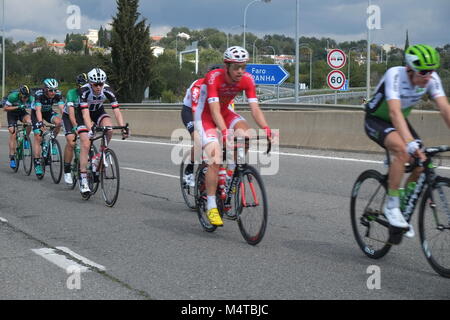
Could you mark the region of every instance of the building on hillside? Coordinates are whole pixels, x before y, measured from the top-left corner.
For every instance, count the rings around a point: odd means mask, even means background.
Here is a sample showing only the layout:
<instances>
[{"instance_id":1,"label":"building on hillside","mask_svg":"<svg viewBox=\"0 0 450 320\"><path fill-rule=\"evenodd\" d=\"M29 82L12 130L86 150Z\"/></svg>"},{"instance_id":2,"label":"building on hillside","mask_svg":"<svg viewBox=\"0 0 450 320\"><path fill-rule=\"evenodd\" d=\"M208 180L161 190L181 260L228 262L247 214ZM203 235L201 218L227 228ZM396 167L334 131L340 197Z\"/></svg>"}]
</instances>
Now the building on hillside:
<instances>
[{"instance_id":1,"label":"building on hillside","mask_svg":"<svg viewBox=\"0 0 450 320\"><path fill-rule=\"evenodd\" d=\"M53 42L55 43L48 43L48 47L50 51L53 51L60 55L65 53L65 43L59 43Z\"/></svg>"},{"instance_id":2,"label":"building on hillside","mask_svg":"<svg viewBox=\"0 0 450 320\"><path fill-rule=\"evenodd\" d=\"M286 64L290 64L295 63L295 56L291 55L277 55L272 57L274 57L274 60L277 65L278 64L282 65Z\"/></svg>"},{"instance_id":3,"label":"building on hillside","mask_svg":"<svg viewBox=\"0 0 450 320\"><path fill-rule=\"evenodd\" d=\"M98 31L100 30L92 29L88 29L88 31L85 35L90 43L95 44L93 45L97 44L98 40Z\"/></svg>"},{"instance_id":4,"label":"building on hillside","mask_svg":"<svg viewBox=\"0 0 450 320\"><path fill-rule=\"evenodd\" d=\"M151 49L153 49L153 55L156 57L158 57L163 54L165 49L163 47L157 46L152 46Z\"/></svg>"},{"instance_id":5,"label":"building on hillside","mask_svg":"<svg viewBox=\"0 0 450 320\"><path fill-rule=\"evenodd\" d=\"M156 36L152 36L150 37L153 42L157 43L164 37L159 35L158 35Z\"/></svg>"}]
</instances>

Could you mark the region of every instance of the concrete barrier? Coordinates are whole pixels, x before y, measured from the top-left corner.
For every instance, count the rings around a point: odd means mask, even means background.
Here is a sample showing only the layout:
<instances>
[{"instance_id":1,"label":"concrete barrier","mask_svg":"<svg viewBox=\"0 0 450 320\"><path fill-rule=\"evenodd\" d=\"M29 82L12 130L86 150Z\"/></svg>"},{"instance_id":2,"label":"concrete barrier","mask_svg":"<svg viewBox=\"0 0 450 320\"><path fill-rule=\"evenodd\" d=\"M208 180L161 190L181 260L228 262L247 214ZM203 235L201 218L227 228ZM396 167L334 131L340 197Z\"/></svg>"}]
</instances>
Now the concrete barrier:
<instances>
[{"instance_id":1,"label":"concrete barrier","mask_svg":"<svg viewBox=\"0 0 450 320\"><path fill-rule=\"evenodd\" d=\"M280 129L280 146L334 150L373 152L382 152L383 150L366 136L363 125L365 113L361 110L350 111L336 110L301 110L297 111L265 111L265 115L272 129ZM133 110L122 110L125 121L129 123L132 135L170 138L175 129L183 128L180 114L180 110ZM427 146L446 144L450 144L450 132L439 113L432 111L414 111L409 118L412 124ZM249 111L243 111L239 113L245 117L253 128L257 128ZM0 119L3 129L6 124L6 112L0 111Z\"/></svg>"}]
</instances>

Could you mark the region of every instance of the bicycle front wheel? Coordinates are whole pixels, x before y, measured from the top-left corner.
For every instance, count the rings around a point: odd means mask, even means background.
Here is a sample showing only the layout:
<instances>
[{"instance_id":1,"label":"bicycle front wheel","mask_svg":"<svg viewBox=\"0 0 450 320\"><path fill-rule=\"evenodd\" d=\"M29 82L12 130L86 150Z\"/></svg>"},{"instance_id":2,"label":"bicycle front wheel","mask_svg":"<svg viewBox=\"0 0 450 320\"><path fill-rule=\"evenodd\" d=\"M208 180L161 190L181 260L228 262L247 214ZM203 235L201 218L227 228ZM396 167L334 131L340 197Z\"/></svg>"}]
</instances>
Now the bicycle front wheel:
<instances>
[{"instance_id":1,"label":"bicycle front wheel","mask_svg":"<svg viewBox=\"0 0 450 320\"><path fill-rule=\"evenodd\" d=\"M448 200L450 197L450 179L441 177L437 177L435 183L431 186L429 186L422 200L419 215L419 229L420 239L423 251L428 262L435 271L441 276L450 278L450 210Z\"/></svg>"},{"instance_id":2,"label":"bicycle front wheel","mask_svg":"<svg viewBox=\"0 0 450 320\"><path fill-rule=\"evenodd\" d=\"M33 165L33 156L32 145L29 137L25 135L22 147L23 159L23 168L26 174L28 177L31 173Z\"/></svg>"},{"instance_id":3,"label":"bicycle front wheel","mask_svg":"<svg viewBox=\"0 0 450 320\"><path fill-rule=\"evenodd\" d=\"M107 149L104 153L100 162L101 162L99 169L100 170L100 178L103 196L105 202L107 206L112 207L116 202L118 197L120 184L120 180L119 165L116 154L111 149Z\"/></svg>"},{"instance_id":4,"label":"bicycle front wheel","mask_svg":"<svg viewBox=\"0 0 450 320\"><path fill-rule=\"evenodd\" d=\"M254 245L258 244L264 236L266 230L268 217L268 203L264 185L261 177L258 171L253 166L246 166L243 172L240 180L237 186L235 200L236 215L239 228L242 235L249 244Z\"/></svg>"},{"instance_id":5,"label":"bicycle front wheel","mask_svg":"<svg viewBox=\"0 0 450 320\"><path fill-rule=\"evenodd\" d=\"M387 254L391 247L389 241L390 237L389 224L383 213L383 205L386 197L387 185L387 178L377 171L373 170L366 170L357 179L352 190L350 210L352 228L356 241L363 252L370 258L377 259L382 257Z\"/></svg>"},{"instance_id":6,"label":"bicycle front wheel","mask_svg":"<svg viewBox=\"0 0 450 320\"><path fill-rule=\"evenodd\" d=\"M50 161L50 172L53 180L55 184L59 184L61 180L63 169L63 158L60 143L55 139L54 138L51 142L50 147L48 153L49 153L48 157Z\"/></svg>"}]
</instances>

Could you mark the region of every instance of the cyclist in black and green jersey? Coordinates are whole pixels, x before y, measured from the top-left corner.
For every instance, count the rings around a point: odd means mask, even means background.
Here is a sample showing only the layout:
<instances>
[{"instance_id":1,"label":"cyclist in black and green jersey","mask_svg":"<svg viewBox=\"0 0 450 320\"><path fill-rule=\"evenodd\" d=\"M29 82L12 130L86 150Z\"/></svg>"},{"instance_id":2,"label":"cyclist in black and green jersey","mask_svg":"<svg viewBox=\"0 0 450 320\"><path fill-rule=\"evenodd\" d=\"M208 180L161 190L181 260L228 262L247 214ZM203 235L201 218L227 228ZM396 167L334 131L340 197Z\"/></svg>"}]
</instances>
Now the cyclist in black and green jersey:
<instances>
[{"instance_id":1,"label":"cyclist in black and green jersey","mask_svg":"<svg viewBox=\"0 0 450 320\"><path fill-rule=\"evenodd\" d=\"M31 104L34 102L34 98L31 94L30 88L26 85L20 85L19 89L10 93L7 98L5 104L4 109L7 113L8 130L10 134L9 141L9 147L10 167L14 169L16 168L16 162L14 157L16 145L16 132L15 127L18 121L31 124L31 119L29 114L26 110L31 108ZM27 134L29 135L31 131L31 127L27 127Z\"/></svg>"},{"instance_id":2,"label":"cyclist in black and green jersey","mask_svg":"<svg viewBox=\"0 0 450 320\"><path fill-rule=\"evenodd\" d=\"M71 172L71 165L75 144L75 135L77 131L78 123L82 123L82 115L79 108L80 100L80 88L88 82L87 75L85 72L77 76L76 79L77 88L70 89L67 93L65 106L63 112L62 120L63 120L65 130L66 144L64 152L64 179L66 184L71 185L73 182Z\"/></svg>"},{"instance_id":3,"label":"cyclist in black and green jersey","mask_svg":"<svg viewBox=\"0 0 450 320\"><path fill-rule=\"evenodd\" d=\"M58 90L58 83L56 79L50 78L43 80L44 88L40 89L35 92L35 100L32 105L31 118L33 126L34 136L34 160L35 172L37 176L43 175L43 169L40 161L41 153L42 132L46 129L43 123L44 120L57 126L54 131L56 136L59 132L62 122L59 113L53 110L53 105L57 104L61 113L64 105L61 91Z\"/></svg>"},{"instance_id":4,"label":"cyclist in black and green jersey","mask_svg":"<svg viewBox=\"0 0 450 320\"><path fill-rule=\"evenodd\" d=\"M389 222L393 226L407 230L406 237L414 237L414 231L412 226L405 218L400 209L400 186L404 172L404 164L410 161L410 157L414 156L422 161L426 159L422 149L422 141L407 119L412 109L419 101L423 95L428 94L434 101L438 107L448 127L450 127L450 105L442 87L440 78L436 72L440 65L440 58L438 52L433 48L427 45L414 45L407 48L405 54L406 66L389 68L378 85L372 98L366 105L365 130L370 139L389 151L393 158L390 164L388 179L388 196L384 208L384 213ZM406 190L414 190L414 185L424 168L417 167L409 177L406 183Z\"/></svg>"}]
</instances>

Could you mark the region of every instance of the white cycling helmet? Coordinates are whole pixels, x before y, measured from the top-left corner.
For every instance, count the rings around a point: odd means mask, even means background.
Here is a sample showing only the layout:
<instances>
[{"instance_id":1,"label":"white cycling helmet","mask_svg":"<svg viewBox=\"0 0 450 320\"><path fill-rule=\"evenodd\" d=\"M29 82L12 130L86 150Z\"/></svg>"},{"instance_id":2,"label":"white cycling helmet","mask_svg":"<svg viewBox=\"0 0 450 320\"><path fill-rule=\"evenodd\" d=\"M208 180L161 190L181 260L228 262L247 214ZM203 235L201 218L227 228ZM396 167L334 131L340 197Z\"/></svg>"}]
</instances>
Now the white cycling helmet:
<instances>
[{"instance_id":1,"label":"white cycling helmet","mask_svg":"<svg viewBox=\"0 0 450 320\"><path fill-rule=\"evenodd\" d=\"M94 68L87 74L89 82L96 83L105 83L107 78L106 75L106 74L102 69L98 68Z\"/></svg>"},{"instance_id":2,"label":"white cycling helmet","mask_svg":"<svg viewBox=\"0 0 450 320\"><path fill-rule=\"evenodd\" d=\"M246 63L249 59L249 54L247 50L239 46L235 46L228 48L224 53L224 62L227 63Z\"/></svg>"}]
</instances>

